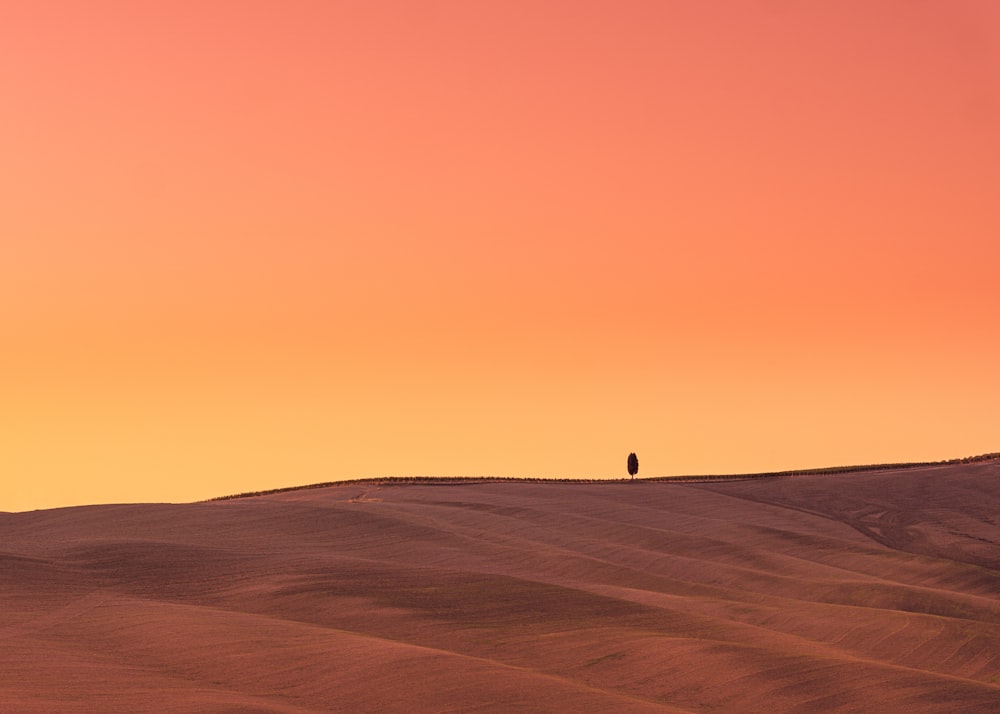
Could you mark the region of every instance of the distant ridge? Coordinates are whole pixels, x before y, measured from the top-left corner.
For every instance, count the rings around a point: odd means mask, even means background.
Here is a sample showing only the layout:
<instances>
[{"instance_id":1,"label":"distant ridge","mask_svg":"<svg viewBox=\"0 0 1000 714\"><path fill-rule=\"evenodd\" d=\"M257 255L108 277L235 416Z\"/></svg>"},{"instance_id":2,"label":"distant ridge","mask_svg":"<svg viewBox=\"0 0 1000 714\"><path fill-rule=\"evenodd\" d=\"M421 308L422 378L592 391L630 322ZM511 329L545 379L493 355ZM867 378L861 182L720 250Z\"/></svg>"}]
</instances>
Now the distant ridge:
<instances>
[{"instance_id":1,"label":"distant ridge","mask_svg":"<svg viewBox=\"0 0 1000 714\"><path fill-rule=\"evenodd\" d=\"M939 461L911 462L844 466L739 474L724 474L661 476L636 479L591 479L493 476L475 477L398 476L351 479L239 493L208 499L204 502L220 501L347 485L402 485L409 484L432 485L459 485L506 482L545 483L620 483L624 481L667 482L679 482L683 483L787 477L810 475L828 475L899 470L1000 461L1000 451L981 455Z\"/></svg>"}]
</instances>

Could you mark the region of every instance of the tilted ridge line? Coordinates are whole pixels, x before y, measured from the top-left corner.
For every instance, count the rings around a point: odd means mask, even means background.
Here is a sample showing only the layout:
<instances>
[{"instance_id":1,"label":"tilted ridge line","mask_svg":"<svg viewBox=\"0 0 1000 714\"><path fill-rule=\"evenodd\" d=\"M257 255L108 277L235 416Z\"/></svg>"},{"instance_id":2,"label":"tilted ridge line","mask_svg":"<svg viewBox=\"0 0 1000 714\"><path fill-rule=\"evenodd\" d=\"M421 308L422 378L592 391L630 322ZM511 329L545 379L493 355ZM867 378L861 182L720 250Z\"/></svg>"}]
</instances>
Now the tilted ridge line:
<instances>
[{"instance_id":1,"label":"tilted ridge line","mask_svg":"<svg viewBox=\"0 0 1000 714\"><path fill-rule=\"evenodd\" d=\"M741 474L723 474L660 476L636 479L616 478L591 479L573 478L519 477L490 476L480 477L398 476L351 479L247 492L211 498L201 502L221 501L338 486L363 485L464 485L507 482L530 483L601 484L612 484L635 481L692 483L718 481L729 481L814 475L830 475L899 470L1000 461L1000 451L974 456L938 461L912 462L843 466Z\"/></svg>"}]
</instances>

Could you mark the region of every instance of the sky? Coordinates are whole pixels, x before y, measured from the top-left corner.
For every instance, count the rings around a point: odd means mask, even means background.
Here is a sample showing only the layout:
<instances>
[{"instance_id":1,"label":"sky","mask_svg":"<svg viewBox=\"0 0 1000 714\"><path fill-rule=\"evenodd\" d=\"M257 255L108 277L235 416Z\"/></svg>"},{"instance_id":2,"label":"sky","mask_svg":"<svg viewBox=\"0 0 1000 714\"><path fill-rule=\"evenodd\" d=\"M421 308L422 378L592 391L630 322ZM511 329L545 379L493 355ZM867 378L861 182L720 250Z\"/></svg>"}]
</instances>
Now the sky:
<instances>
[{"instance_id":1,"label":"sky","mask_svg":"<svg viewBox=\"0 0 1000 714\"><path fill-rule=\"evenodd\" d=\"M849 0L834 2L655 0L340 0L76 1L4 2L0 16L0 511L112 502L187 501L240 492L352 478L413 475L621 478L633 450L642 476L723 473L952 458L1000 450L1000 3L989 0Z\"/></svg>"}]
</instances>

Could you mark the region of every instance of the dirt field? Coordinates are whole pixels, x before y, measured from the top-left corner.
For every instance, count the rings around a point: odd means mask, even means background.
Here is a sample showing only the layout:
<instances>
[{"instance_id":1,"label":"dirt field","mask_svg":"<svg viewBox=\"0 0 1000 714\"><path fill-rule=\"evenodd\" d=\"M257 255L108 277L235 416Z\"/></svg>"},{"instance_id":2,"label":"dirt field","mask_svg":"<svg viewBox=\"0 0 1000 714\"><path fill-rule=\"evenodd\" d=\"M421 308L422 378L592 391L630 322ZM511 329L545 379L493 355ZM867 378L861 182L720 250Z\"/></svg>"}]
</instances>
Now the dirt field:
<instances>
[{"instance_id":1,"label":"dirt field","mask_svg":"<svg viewBox=\"0 0 1000 714\"><path fill-rule=\"evenodd\" d=\"M198 504L96 506L0 515L0 712L70 712L567 711L575 712L1000 711L1000 462L909 470L705 483L486 483L455 485L349 485Z\"/></svg>"}]
</instances>

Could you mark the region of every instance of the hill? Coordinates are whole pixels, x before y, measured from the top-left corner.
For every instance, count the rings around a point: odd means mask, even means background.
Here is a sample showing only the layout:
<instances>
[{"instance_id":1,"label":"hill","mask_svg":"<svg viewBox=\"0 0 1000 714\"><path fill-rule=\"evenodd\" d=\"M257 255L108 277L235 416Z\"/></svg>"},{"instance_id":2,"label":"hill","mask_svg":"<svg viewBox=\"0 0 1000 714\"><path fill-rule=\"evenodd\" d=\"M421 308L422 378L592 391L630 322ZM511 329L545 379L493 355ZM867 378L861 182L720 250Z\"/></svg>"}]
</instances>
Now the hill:
<instances>
[{"instance_id":1,"label":"hill","mask_svg":"<svg viewBox=\"0 0 1000 714\"><path fill-rule=\"evenodd\" d=\"M996 711L1000 690L1000 462L983 462L727 481L564 483L551 482L353 483L205 503L112 505L0 514L0 712L127 711L580 711L653 712L706 711Z\"/></svg>"}]
</instances>

